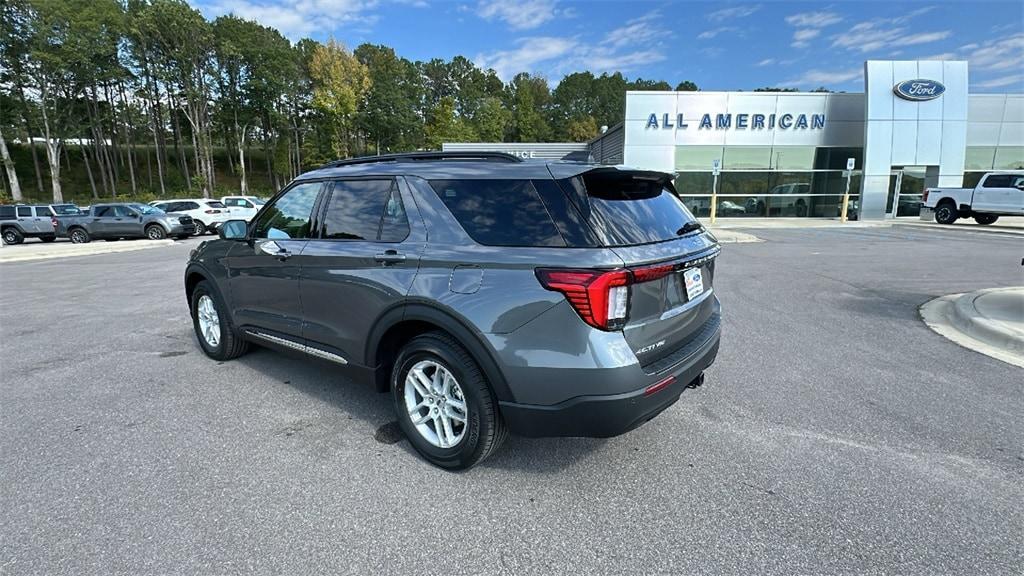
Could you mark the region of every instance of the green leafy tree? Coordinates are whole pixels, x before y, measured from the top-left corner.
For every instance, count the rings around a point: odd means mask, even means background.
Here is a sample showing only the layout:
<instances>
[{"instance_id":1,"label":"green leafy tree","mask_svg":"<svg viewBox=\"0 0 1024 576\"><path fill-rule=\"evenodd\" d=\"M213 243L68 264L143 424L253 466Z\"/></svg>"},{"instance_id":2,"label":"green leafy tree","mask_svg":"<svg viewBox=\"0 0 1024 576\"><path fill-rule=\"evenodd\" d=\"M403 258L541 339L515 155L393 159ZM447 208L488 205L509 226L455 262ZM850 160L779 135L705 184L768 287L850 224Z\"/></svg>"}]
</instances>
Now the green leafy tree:
<instances>
[{"instance_id":1,"label":"green leafy tree","mask_svg":"<svg viewBox=\"0 0 1024 576\"><path fill-rule=\"evenodd\" d=\"M471 127L466 124L464 120L457 115L454 97L448 96L442 98L434 108L429 112L424 131L425 145L431 149L440 149L443 142L459 142L476 141L476 136Z\"/></svg>"},{"instance_id":2,"label":"green leafy tree","mask_svg":"<svg viewBox=\"0 0 1024 576\"><path fill-rule=\"evenodd\" d=\"M596 121L592 116L584 116L586 117L577 118L570 120L567 124L566 133L569 140L575 142L585 142L590 140L597 136L599 131Z\"/></svg>"},{"instance_id":3,"label":"green leafy tree","mask_svg":"<svg viewBox=\"0 0 1024 576\"><path fill-rule=\"evenodd\" d=\"M526 73L520 73L515 76L507 89L512 111L512 140L518 142L539 142L546 141L551 132L546 116L551 98L549 89L544 78Z\"/></svg>"},{"instance_id":4,"label":"green leafy tree","mask_svg":"<svg viewBox=\"0 0 1024 576\"><path fill-rule=\"evenodd\" d=\"M688 80L684 80L677 85L675 89L677 91L698 91L699 89L697 85L693 82Z\"/></svg>"},{"instance_id":5,"label":"green leafy tree","mask_svg":"<svg viewBox=\"0 0 1024 576\"><path fill-rule=\"evenodd\" d=\"M354 51L355 57L367 68L371 84L359 112L359 122L377 153L415 148L420 138L419 132L415 127L421 123L417 113L423 89L421 78L412 63L397 56L392 48L380 45L363 44Z\"/></svg>"},{"instance_id":6,"label":"green leafy tree","mask_svg":"<svg viewBox=\"0 0 1024 576\"><path fill-rule=\"evenodd\" d=\"M512 121L512 114L498 97L484 97L476 110L472 123L476 133L480 140L486 142L500 142L504 140Z\"/></svg>"},{"instance_id":7,"label":"green leafy tree","mask_svg":"<svg viewBox=\"0 0 1024 576\"><path fill-rule=\"evenodd\" d=\"M320 111L329 124L332 135L331 147L338 157L347 157L350 149L350 132L353 126L357 108L371 86L369 74L366 66L358 61L352 54L336 41L331 40L325 45L316 46L311 55L309 70L313 85L312 105Z\"/></svg>"}]
</instances>

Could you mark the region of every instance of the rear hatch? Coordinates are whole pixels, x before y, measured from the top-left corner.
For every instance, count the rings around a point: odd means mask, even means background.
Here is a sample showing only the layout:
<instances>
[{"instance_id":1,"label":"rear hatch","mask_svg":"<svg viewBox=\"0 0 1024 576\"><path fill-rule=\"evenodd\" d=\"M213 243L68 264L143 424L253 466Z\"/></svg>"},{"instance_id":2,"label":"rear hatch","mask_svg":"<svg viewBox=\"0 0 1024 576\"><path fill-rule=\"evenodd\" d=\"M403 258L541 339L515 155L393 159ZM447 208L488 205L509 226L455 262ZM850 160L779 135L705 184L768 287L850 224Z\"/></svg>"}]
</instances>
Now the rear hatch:
<instances>
[{"instance_id":1,"label":"rear hatch","mask_svg":"<svg viewBox=\"0 0 1024 576\"><path fill-rule=\"evenodd\" d=\"M559 184L576 206L601 245L615 252L630 271L627 313L622 329L625 338L645 370L652 374L675 365L706 342L719 325L713 295L714 259L720 250L712 235L707 234L679 199L667 173L609 168L594 169L573 177L559 180Z\"/></svg>"}]
</instances>

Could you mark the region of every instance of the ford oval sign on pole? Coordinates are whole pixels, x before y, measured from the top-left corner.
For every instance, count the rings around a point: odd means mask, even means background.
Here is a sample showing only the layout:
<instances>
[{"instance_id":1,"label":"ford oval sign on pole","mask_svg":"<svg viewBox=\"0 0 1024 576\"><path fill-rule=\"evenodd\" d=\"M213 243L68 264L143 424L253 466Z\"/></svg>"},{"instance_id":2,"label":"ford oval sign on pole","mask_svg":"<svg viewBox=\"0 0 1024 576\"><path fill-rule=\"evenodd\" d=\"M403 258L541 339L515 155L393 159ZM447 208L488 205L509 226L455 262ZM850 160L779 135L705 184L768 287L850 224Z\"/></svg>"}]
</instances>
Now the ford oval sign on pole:
<instances>
[{"instance_id":1,"label":"ford oval sign on pole","mask_svg":"<svg viewBox=\"0 0 1024 576\"><path fill-rule=\"evenodd\" d=\"M925 101L937 98L943 94L945 90L945 86L937 81L922 79L916 79L900 82L893 87L893 92L899 97L906 100L915 101Z\"/></svg>"}]
</instances>

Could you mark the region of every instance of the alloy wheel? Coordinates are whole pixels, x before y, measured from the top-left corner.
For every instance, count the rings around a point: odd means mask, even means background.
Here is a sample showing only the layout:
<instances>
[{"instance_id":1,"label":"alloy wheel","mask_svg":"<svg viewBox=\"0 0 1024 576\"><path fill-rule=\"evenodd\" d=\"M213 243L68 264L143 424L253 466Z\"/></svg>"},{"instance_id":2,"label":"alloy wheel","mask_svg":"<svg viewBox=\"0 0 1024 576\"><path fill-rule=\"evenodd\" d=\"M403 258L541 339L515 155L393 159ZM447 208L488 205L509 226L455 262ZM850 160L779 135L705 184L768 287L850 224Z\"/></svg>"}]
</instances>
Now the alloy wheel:
<instances>
[{"instance_id":1,"label":"alloy wheel","mask_svg":"<svg viewBox=\"0 0 1024 576\"><path fill-rule=\"evenodd\" d=\"M409 418L417 431L425 440L434 446L445 449L451 448L459 444L465 436L468 420L468 408L460 385L448 369L439 362L432 360L422 360L413 365L407 374L405 380L404 399Z\"/></svg>"},{"instance_id":2,"label":"alloy wheel","mask_svg":"<svg viewBox=\"0 0 1024 576\"><path fill-rule=\"evenodd\" d=\"M211 348L215 348L219 345L221 334L221 329L218 312L212 299L208 294L203 294L200 298L197 305L197 313L200 332L204 340Z\"/></svg>"}]
</instances>

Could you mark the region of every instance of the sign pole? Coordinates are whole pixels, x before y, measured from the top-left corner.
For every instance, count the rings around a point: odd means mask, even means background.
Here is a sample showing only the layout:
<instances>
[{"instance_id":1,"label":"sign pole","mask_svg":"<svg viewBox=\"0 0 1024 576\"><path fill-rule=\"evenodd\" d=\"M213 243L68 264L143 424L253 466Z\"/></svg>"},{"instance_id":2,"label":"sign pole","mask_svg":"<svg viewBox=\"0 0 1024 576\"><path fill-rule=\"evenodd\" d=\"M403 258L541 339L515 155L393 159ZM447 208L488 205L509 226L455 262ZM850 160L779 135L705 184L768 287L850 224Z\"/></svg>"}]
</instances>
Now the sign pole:
<instances>
[{"instance_id":1,"label":"sign pole","mask_svg":"<svg viewBox=\"0 0 1024 576\"><path fill-rule=\"evenodd\" d=\"M715 225L717 214L717 184L720 168L720 160L716 159L712 161L713 182L710 211L710 223Z\"/></svg>"},{"instance_id":2,"label":"sign pole","mask_svg":"<svg viewBox=\"0 0 1024 576\"><path fill-rule=\"evenodd\" d=\"M847 163L847 170L845 171L846 181L841 210L841 223L847 223L850 183L855 163L855 158L848 158Z\"/></svg>"}]
</instances>

